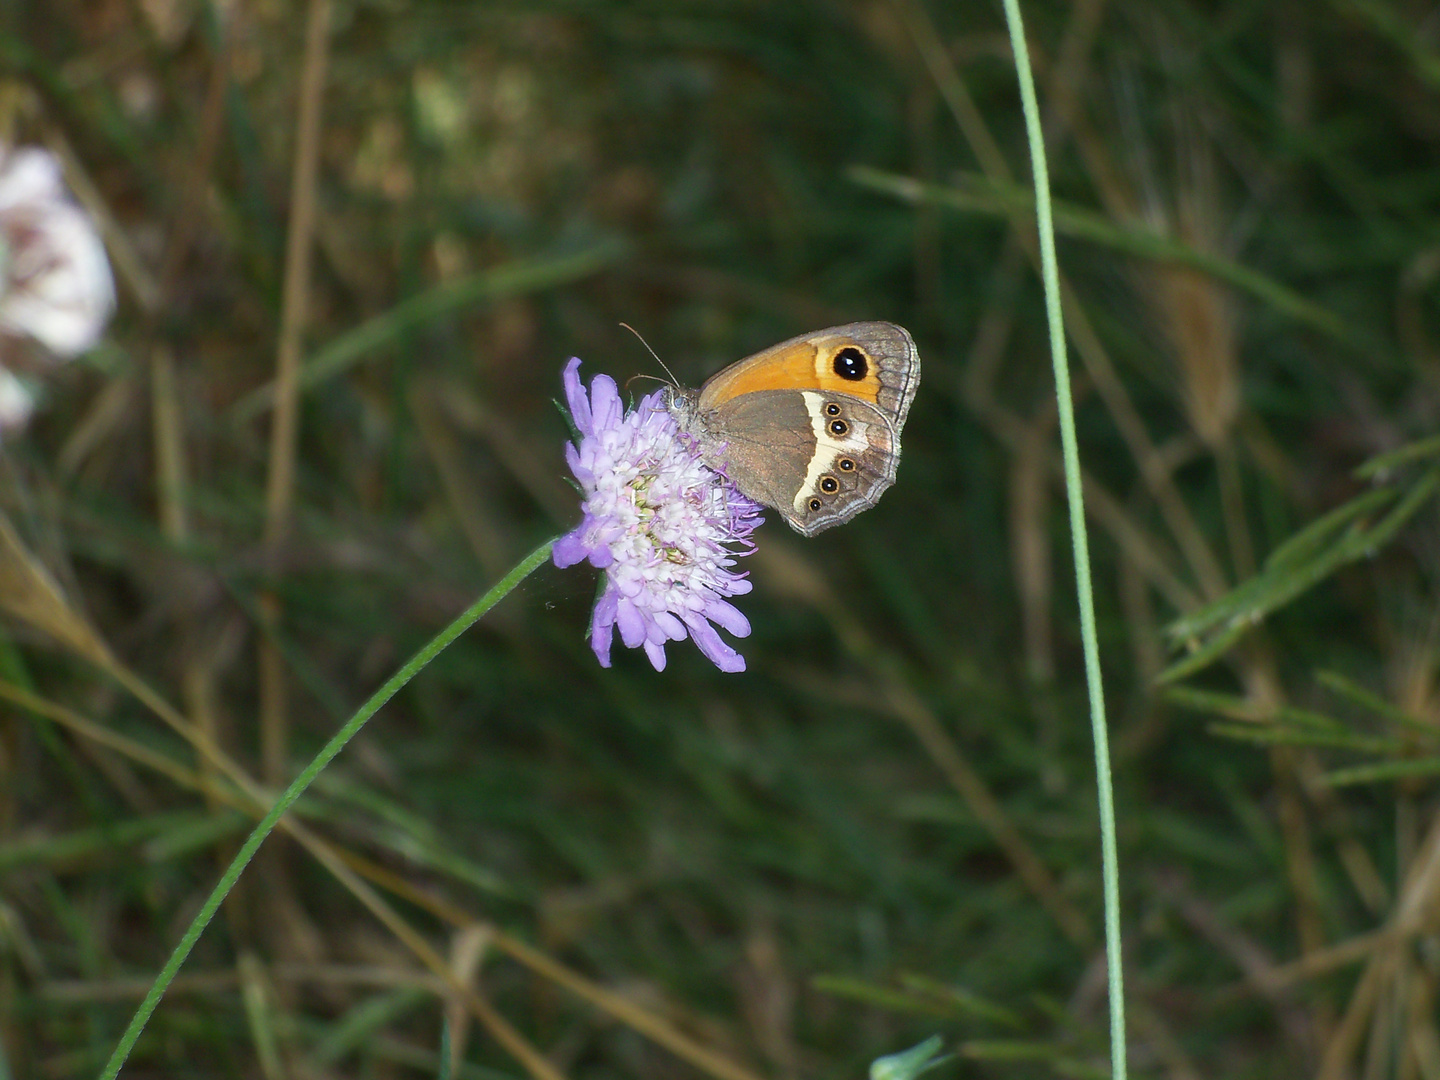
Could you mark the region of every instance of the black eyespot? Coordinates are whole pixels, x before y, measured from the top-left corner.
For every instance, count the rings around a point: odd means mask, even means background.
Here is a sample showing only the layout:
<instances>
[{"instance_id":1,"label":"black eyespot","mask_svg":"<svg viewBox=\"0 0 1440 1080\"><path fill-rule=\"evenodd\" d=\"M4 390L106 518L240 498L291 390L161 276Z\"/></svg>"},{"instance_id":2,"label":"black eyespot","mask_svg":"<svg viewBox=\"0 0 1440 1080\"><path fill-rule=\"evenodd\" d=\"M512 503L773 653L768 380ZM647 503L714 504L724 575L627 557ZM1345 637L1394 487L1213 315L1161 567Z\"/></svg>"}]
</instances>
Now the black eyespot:
<instances>
[{"instance_id":1,"label":"black eyespot","mask_svg":"<svg viewBox=\"0 0 1440 1080\"><path fill-rule=\"evenodd\" d=\"M833 360L832 365L835 374L844 379L851 381L859 381L868 375L869 366L865 356L859 349L852 346L848 346L838 351Z\"/></svg>"},{"instance_id":2,"label":"black eyespot","mask_svg":"<svg viewBox=\"0 0 1440 1080\"><path fill-rule=\"evenodd\" d=\"M812 498L808 503L808 508L813 512L819 511L823 505L820 499L816 498Z\"/></svg>"},{"instance_id":3,"label":"black eyespot","mask_svg":"<svg viewBox=\"0 0 1440 1080\"><path fill-rule=\"evenodd\" d=\"M830 423L829 429L833 435L840 436L845 435L849 429L848 424L843 420L835 420Z\"/></svg>"},{"instance_id":4,"label":"black eyespot","mask_svg":"<svg viewBox=\"0 0 1440 1080\"><path fill-rule=\"evenodd\" d=\"M837 481L832 476L824 476L820 481L819 486L821 490L827 494L833 494L837 491L839 486Z\"/></svg>"},{"instance_id":5,"label":"black eyespot","mask_svg":"<svg viewBox=\"0 0 1440 1080\"><path fill-rule=\"evenodd\" d=\"M826 404L825 409L826 415L833 417L839 416L842 410L838 404L832 402Z\"/></svg>"},{"instance_id":6,"label":"black eyespot","mask_svg":"<svg viewBox=\"0 0 1440 1080\"><path fill-rule=\"evenodd\" d=\"M856 468L856 464L853 459L845 458L841 458L838 463L839 470L848 472L852 471Z\"/></svg>"}]
</instances>

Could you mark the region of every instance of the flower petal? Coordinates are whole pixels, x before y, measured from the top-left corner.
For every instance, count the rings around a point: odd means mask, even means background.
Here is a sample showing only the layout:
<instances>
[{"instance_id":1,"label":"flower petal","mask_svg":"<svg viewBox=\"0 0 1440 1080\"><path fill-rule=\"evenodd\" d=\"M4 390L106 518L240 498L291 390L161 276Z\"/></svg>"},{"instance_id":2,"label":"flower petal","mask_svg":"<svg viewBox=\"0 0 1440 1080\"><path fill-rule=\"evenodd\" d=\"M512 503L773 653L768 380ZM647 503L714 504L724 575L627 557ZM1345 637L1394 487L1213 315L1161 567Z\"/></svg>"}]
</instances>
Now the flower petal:
<instances>
[{"instance_id":1,"label":"flower petal","mask_svg":"<svg viewBox=\"0 0 1440 1080\"><path fill-rule=\"evenodd\" d=\"M594 435L589 399L579 377L579 369L582 362L578 357L572 357L567 363L562 373L562 383L571 417L577 429L584 435Z\"/></svg>"},{"instance_id":2,"label":"flower petal","mask_svg":"<svg viewBox=\"0 0 1440 1080\"><path fill-rule=\"evenodd\" d=\"M587 539L589 558L592 565L597 569L606 570L614 563L614 554L611 548L605 544L599 534L599 527L593 524L587 531Z\"/></svg>"},{"instance_id":3,"label":"flower petal","mask_svg":"<svg viewBox=\"0 0 1440 1080\"><path fill-rule=\"evenodd\" d=\"M589 522L582 521L581 525L571 532L556 540L552 548L552 561L556 567L563 568L582 562L588 557L589 551L583 539L583 534Z\"/></svg>"},{"instance_id":4,"label":"flower petal","mask_svg":"<svg viewBox=\"0 0 1440 1080\"><path fill-rule=\"evenodd\" d=\"M623 418L623 405L615 381L607 375L601 374L592 379L590 395L593 421L596 431L604 431L615 427Z\"/></svg>"},{"instance_id":5,"label":"flower petal","mask_svg":"<svg viewBox=\"0 0 1440 1080\"><path fill-rule=\"evenodd\" d=\"M591 646L601 666L608 669L611 665L610 652L613 639L613 631L616 615L615 595L608 589L601 594L592 613Z\"/></svg>"},{"instance_id":6,"label":"flower petal","mask_svg":"<svg viewBox=\"0 0 1440 1080\"><path fill-rule=\"evenodd\" d=\"M748 637L752 629L747 618L737 609L724 600L712 598L706 605L702 615L734 636L741 637Z\"/></svg>"},{"instance_id":7,"label":"flower petal","mask_svg":"<svg viewBox=\"0 0 1440 1080\"><path fill-rule=\"evenodd\" d=\"M723 641L713 627L702 618L687 622L691 637L704 656L717 666L720 670L729 673L737 673L745 670L745 660L741 655Z\"/></svg>"},{"instance_id":8,"label":"flower petal","mask_svg":"<svg viewBox=\"0 0 1440 1080\"><path fill-rule=\"evenodd\" d=\"M583 485L594 486L594 477L593 472L578 449L573 444L567 443L565 449L566 461L576 479Z\"/></svg>"},{"instance_id":9,"label":"flower petal","mask_svg":"<svg viewBox=\"0 0 1440 1080\"><path fill-rule=\"evenodd\" d=\"M622 595L617 597L618 602L616 623L620 631L622 642L629 648L636 648L648 639L646 621L631 598Z\"/></svg>"},{"instance_id":10,"label":"flower petal","mask_svg":"<svg viewBox=\"0 0 1440 1080\"><path fill-rule=\"evenodd\" d=\"M687 636L686 626L684 622L668 611L662 611L656 613L653 617L657 626L666 638L677 641L682 640Z\"/></svg>"}]
</instances>

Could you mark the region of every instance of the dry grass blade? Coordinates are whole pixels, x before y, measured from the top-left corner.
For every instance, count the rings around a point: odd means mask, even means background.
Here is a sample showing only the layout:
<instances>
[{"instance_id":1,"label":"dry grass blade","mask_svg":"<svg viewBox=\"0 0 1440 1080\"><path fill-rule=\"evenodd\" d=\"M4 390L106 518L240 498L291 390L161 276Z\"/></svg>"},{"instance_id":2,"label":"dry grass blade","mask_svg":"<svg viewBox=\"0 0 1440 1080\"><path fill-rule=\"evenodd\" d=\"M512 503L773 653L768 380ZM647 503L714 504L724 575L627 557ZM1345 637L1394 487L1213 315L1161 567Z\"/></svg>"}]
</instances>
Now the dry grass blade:
<instances>
[{"instance_id":1,"label":"dry grass blade","mask_svg":"<svg viewBox=\"0 0 1440 1080\"><path fill-rule=\"evenodd\" d=\"M0 610L48 636L102 668L114 663L111 653L86 619L72 607L51 575L21 541L8 517L0 512Z\"/></svg>"},{"instance_id":2,"label":"dry grass blade","mask_svg":"<svg viewBox=\"0 0 1440 1080\"><path fill-rule=\"evenodd\" d=\"M311 257L316 210L316 188L320 149L323 90L325 86L330 32L330 0L310 0L307 8L306 39L301 78L284 276L284 288L276 368L276 406L272 419L266 499L265 545L272 574L278 569L278 556L288 537L291 524L299 421L299 370L303 331L308 317ZM260 644L260 733L262 774L270 785L283 783L288 770L289 717L284 664L278 650L266 640ZM260 601L262 617L274 628L281 617L278 597L272 592L265 592Z\"/></svg>"},{"instance_id":3,"label":"dry grass blade","mask_svg":"<svg viewBox=\"0 0 1440 1080\"><path fill-rule=\"evenodd\" d=\"M541 952L506 934L495 930L493 939L495 947L531 969L574 993L672 1052L717 1080L759 1080L756 1074L713 1052L683 1034L654 1014L618 995L576 975Z\"/></svg>"}]
</instances>

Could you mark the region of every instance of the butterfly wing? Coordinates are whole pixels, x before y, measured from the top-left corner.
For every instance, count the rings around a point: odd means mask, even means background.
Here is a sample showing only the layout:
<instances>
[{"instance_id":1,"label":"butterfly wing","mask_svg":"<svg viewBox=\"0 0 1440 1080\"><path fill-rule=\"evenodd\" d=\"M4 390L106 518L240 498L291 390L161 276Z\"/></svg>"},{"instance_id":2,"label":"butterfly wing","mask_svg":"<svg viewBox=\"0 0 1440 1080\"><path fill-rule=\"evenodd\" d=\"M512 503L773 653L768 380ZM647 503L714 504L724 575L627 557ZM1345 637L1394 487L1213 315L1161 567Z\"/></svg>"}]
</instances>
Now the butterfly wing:
<instances>
[{"instance_id":1,"label":"butterfly wing","mask_svg":"<svg viewBox=\"0 0 1440 1080\"><path fill-rule=\"evenodd\" d=\"M728 475L744 494L775 509L797 531L809 537L844 522L871 505L895 480L899 449L898 433L883 412L868 402L842 394L813 391L767 390L741 394L701 417L712 437L701 442L713 464Z\"/></svg>"},{"instance_id":2,"label":"butterfly wing","mask_svg":"<svg viewBox=\"0 0 1440 1080\"><path fill-rule=\"evenodd\" d=\"M903 426L919 383L920 361L913 339L903 327L888 322L860 322L838 326L789 339L730 365L708 380L699 392L698 405L703 410L713 409L739 395L769 390L819 389L842 393L869 402L888 417L897 432Z\"/></svg>"},{"instance_id":3,"label":"butterfly wing","mask_svg":"<svg viewBox=\"0 0 1440 1080\"><path fill-rule=\"evenodd\" d=\"M918 386L920 365L914 342L903 328L883 321L846 324L793 338L744 359L717 373L697 392L676 392L670 408L684 428L696 436L705 459L729 476L746 495L777 510L792 527L808 537L843 522L870 506L894 482L899 454L899 435Z\"/></svg>"}]
</instances>

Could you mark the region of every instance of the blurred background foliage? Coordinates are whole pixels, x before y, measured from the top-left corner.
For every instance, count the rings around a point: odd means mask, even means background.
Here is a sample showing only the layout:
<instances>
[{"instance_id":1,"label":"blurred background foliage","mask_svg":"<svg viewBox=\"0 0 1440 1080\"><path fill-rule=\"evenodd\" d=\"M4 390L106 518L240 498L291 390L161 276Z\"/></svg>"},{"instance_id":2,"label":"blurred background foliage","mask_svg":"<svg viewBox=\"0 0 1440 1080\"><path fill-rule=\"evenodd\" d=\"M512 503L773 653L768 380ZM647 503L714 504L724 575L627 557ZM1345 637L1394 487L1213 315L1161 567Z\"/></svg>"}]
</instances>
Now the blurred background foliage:
<instances>
[{"instance_id":1,"label":"blurred background foliage","mask_svg":"<svg viewBox=\"0 0 1440 1080\"><path fill-rule=\"evenodd\" d=\"M684 644L661 675L630 653L602 672L585 643L592 572L543 569L392 701L304 799L298 817L438 952L468 997L424 969L410 943L291 836L275 836L191 957L138 1046L129 1076L437 1076L444 1017L459 1077L600 1076L846 1077L934 1032L959 1052L951 1076L1102 1076L1107 1054L1094 783L1018 95L999 5L907 0L540 0L476 4L435 0L7 0L0 4L0 123L7 141L48 144L105 230L122 297L105 345L59 373L31 430L4 446L0 767L0 1063L8 1076L92 1076L253 817L211 746L272 787L282 785L393 668L530 549L578 520L554 399L566 356L619 379L660 373L624 320L689 384L773 341L837 322L884 317L912 329L925 364L897 485L871 514L807 543L773 520L758 534L745 675L721 676ZM1436 455L1440 325L1440 47L1433 10L1411 0L1049 0L1025 5L1052 158L1116 769L1133 1073L1161 1077L1439 1077L1440 878ZM288 332L299 348L297 448L272 441L277 354ZM307 274L285 255L301 200L314 200ZM318 128L298 122L306 75L324 79ZM306 19L320 9L324 49L306 51ZM291 177L313 151L315 182Z\"/></svg>"}]
</instances>

